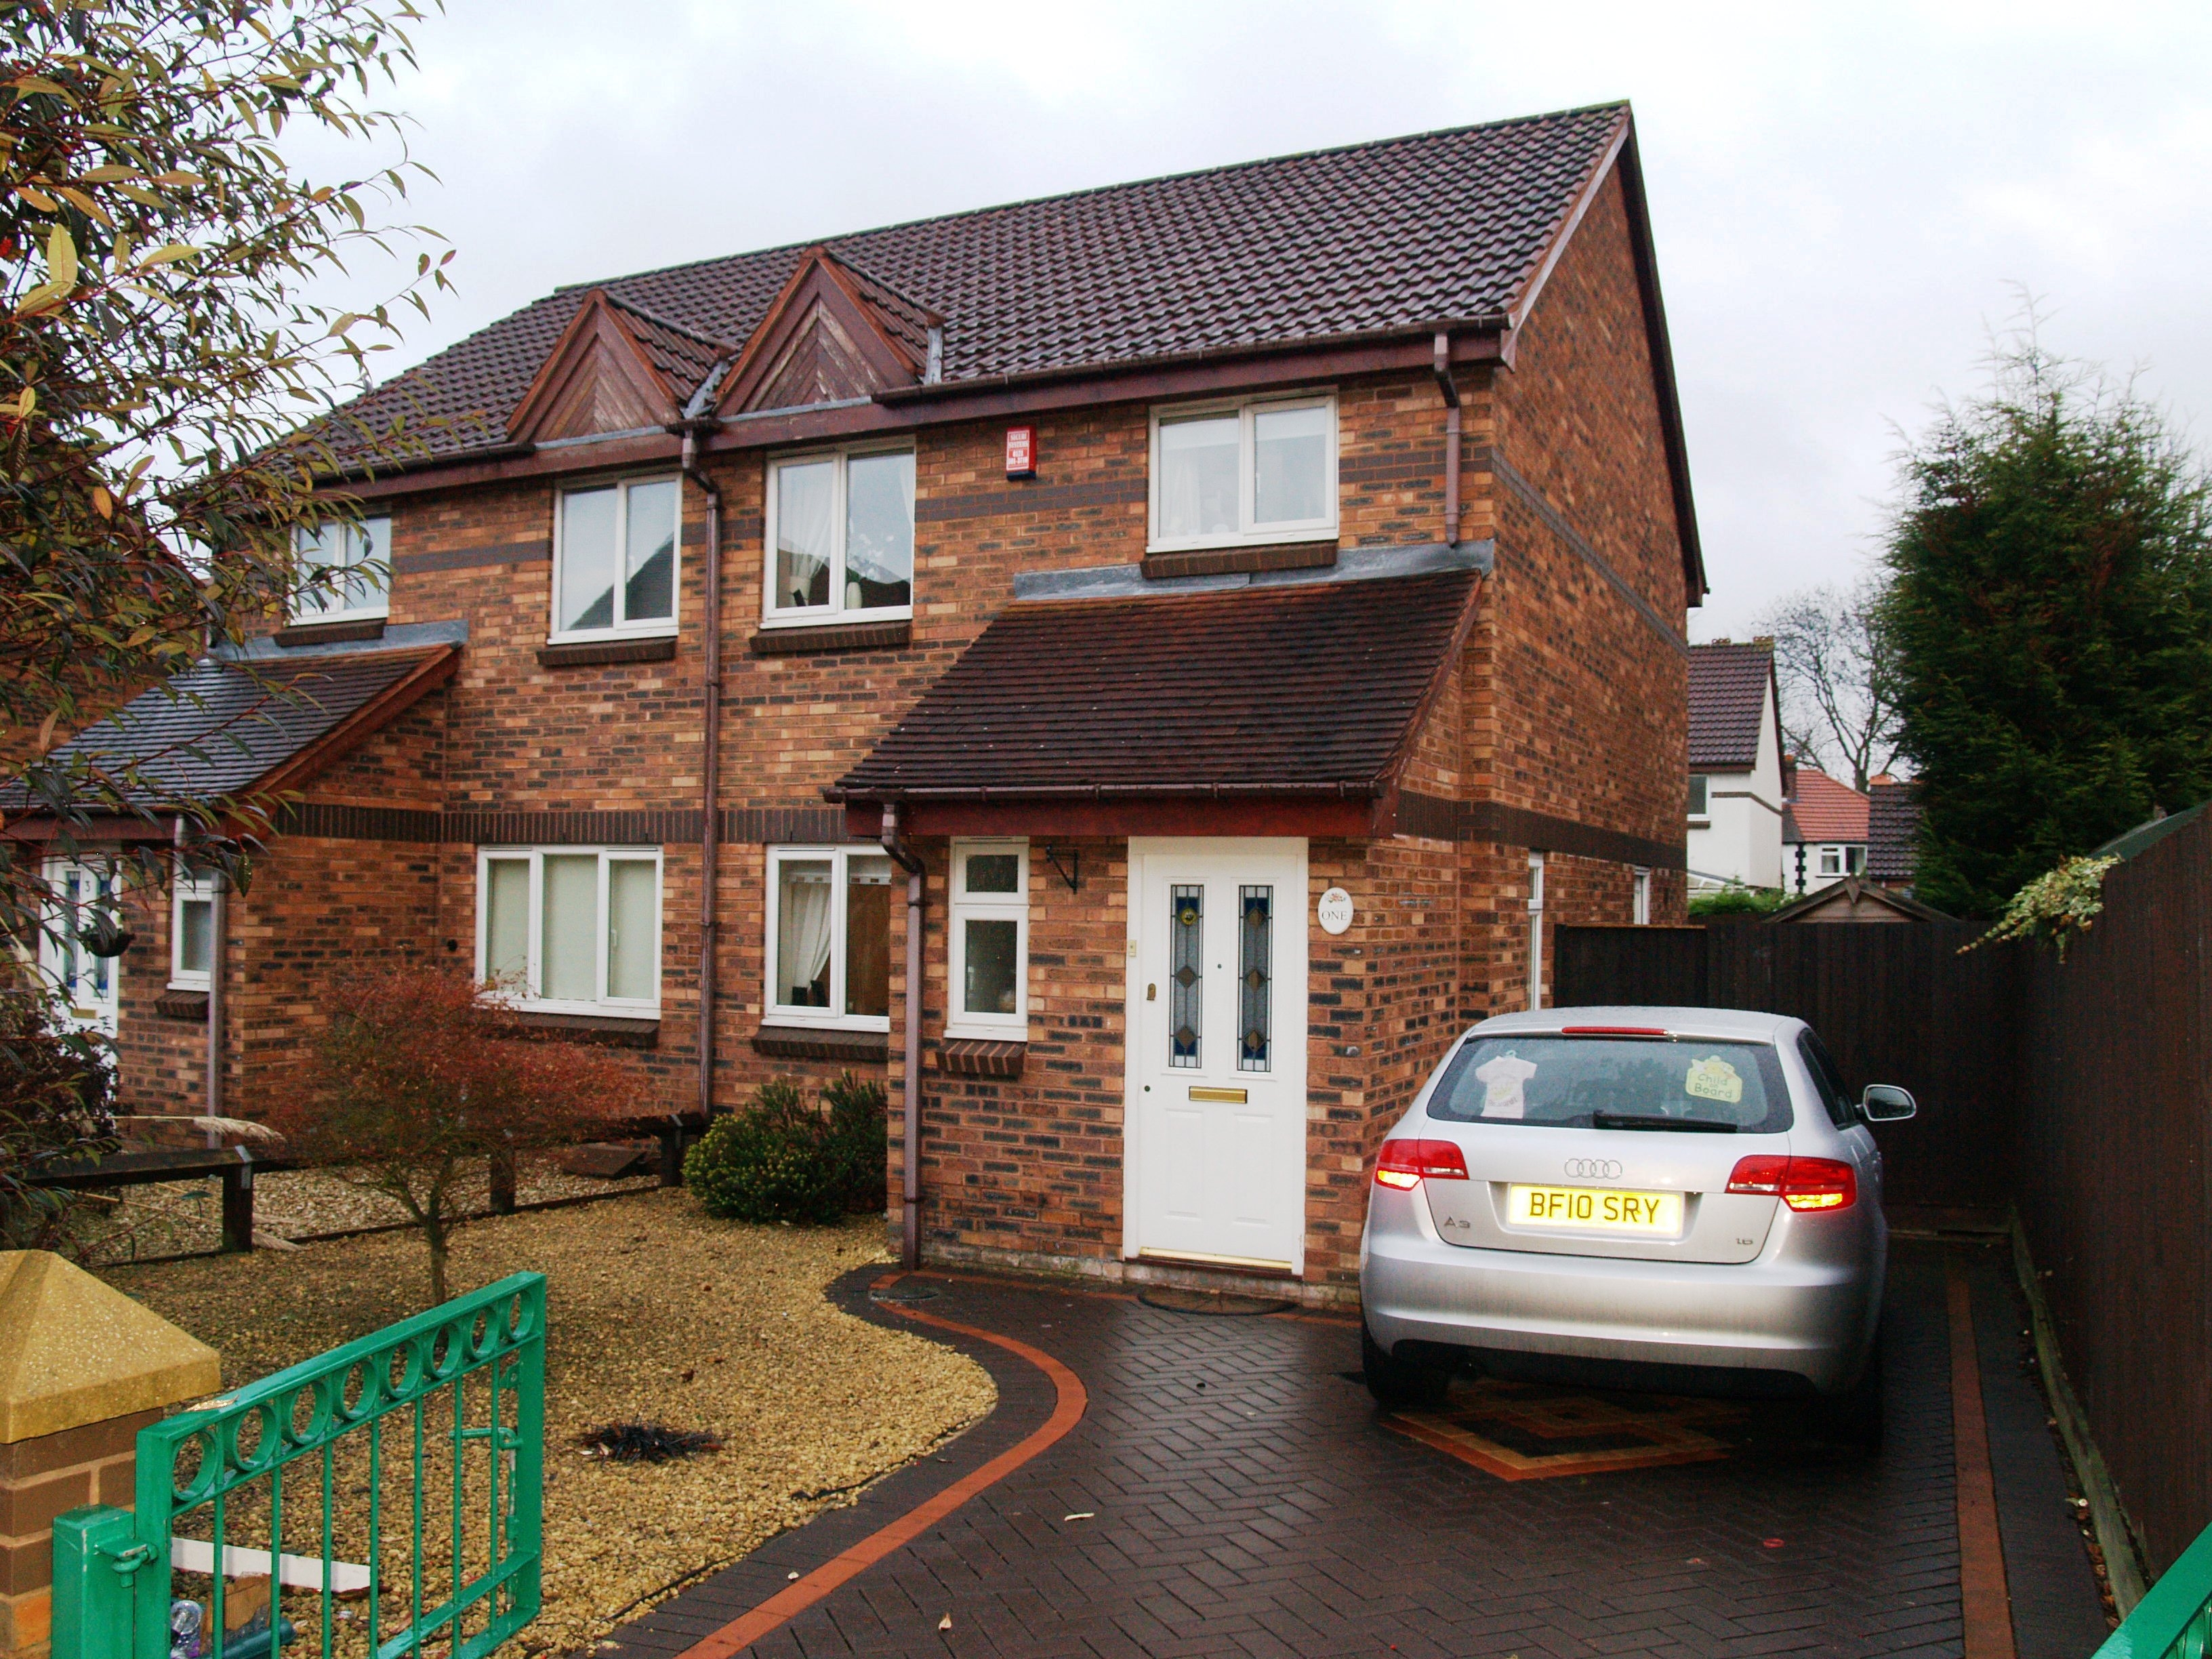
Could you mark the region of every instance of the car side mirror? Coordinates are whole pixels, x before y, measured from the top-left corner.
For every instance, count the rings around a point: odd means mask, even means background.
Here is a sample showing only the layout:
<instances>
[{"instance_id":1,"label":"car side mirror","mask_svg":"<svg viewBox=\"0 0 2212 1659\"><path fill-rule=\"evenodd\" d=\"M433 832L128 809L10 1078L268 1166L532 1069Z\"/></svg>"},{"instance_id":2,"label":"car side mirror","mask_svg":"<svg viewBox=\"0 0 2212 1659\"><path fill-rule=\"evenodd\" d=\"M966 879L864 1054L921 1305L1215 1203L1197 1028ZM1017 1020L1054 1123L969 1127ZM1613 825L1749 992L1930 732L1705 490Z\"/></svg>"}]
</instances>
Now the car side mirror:
<instances>
[{"instance_id":1,"label":"car side mirror","mask_svg":"<svg viewBox=\"0 0 2212 1659\"><path fill-rule=\"evenodd\" d=\"M1899 1085L1869 1085L1863 1092L1860 1104L1861 1115L1869 1122L1899 1121L1912 1118L1917 1114L1917 1103L1913 1096Z\"/></svg>"}]
</instances>

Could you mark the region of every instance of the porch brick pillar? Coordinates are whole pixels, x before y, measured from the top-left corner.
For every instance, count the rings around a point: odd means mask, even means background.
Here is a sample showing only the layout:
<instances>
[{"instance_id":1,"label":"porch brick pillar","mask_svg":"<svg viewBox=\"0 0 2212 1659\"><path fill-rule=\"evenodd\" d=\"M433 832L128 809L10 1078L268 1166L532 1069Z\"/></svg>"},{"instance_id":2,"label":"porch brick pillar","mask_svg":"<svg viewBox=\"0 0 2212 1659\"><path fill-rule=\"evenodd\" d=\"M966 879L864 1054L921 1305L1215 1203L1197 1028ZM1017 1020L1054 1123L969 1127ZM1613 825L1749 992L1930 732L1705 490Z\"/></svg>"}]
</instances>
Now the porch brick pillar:
<instances>
[{"instance_id":1,"label":"porch brick pillar","mask_svg":"<svg viewBox=\"0 0 2212 1659\"><path fill-rule=\"evenodd\" d=\"M92 1503L128 1508L133 1504L136 1434L175 1404L215 1392L221 1381L216 1352L86 1272L48 1251L0 1252L0 1659L46 1659L51 1636L53 1521L61 1513Z\"/></svg>"}]
</instances>

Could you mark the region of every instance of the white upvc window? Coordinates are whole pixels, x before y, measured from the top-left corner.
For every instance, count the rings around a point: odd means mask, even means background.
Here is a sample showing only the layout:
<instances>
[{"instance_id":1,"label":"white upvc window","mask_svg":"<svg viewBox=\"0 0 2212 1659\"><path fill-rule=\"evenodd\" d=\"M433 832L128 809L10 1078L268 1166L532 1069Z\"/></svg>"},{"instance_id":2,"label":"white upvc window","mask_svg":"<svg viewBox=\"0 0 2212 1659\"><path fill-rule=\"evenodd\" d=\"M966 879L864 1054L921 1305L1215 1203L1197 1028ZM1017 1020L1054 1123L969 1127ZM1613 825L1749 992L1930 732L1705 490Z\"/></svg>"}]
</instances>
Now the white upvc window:
<instances>
[{"instance_id":1,"label":"white upvc window","mask_svg":"<svg viewBox=\"0 0 2212 1659\"><path fill-rule=\"evenodd\" d=\"M1651 872L1648 867L1633 867L1632 921L1637 926L1650 925L1651 918Z\"/></svg>"},{"instance_id":2,"label":"white upvc window","mask_svg":"<svg viewBox=\"0 0 2212 1659\"><path fill-rule=\"evenodd\" d=\"M1835 878L1863 873L1865 849L1861 846L1850 844L1820 846L1817 855L1817 873L1823 877Z\"/></svg>"},{"instance_id":3,"label":"white upvc window","mask_svg":"<svg viewBox=\"0 0 2212 1659\"><path fill-rule=\"evenodd\" d=\"M1528 855L1529 897L1527 904L1529 929L1528 990L1528 1006L1532 1011L1542 1008L1543 1003L1545 960L1544 942L1544 918L1546 874L1546 854L1532 851Z\"/></svg>"},{"instance_id":4,"label":"white upvc window","mask_svg":"<svg viewBox=\"0 0 2212 1659\"><path fill-rule=\"evenodd\" d=\"M383 618L389 613L391 519L381 516L350 522L331 520L310 531L303 528L295 534L295 551L302 580L327 571L337 574L311 591L295 592L289 618L295 624Z\"/></svg>"},{"instance_id":5,"label":"white upvc window","mask_svg":"<svg viewBox=\"0 0 2212 1659\"><path fill-rule=\"evenodd\" d=\"M192 876L179 874L174 881L172 914L170 990L204 991L210 989L214 955L216 877L210 875Z\"/></svg>"},{"instance_id":6,"label":"white upvc window","mask_svg":"<svg viewBox=\"0 0 2212 1659\"><path fill-rule=\"evenodd\" d=\"M1689 775L1687 798L1687 816L1692 822L1701 823L1709 822L1710 801L1710 780L1707 775Z\"/></svg>"},{"instance_id":7,"label":"white upvc window","mask_svg":"<svg viewBox=\"0 0 2212 1659\"><path fill-rule=\"evenodd\" d=\"M890 1006L890 937L894 869L890 859L869 848L787 846L768 848L766 893L766 1018L771 1024L888 1032Z\"/></svg>"},{"instance_id":8,"label":"white upvc window","mask_svg":"<svg viewBox=\"0 0 2212 1659\"><path fill-rule=\"evenodd\" d=\"M947 1036L1025 1042L1027 1034L1026 987L1029 869L1028 844L1023 840L975 840L952 842L949 908L951 1002L945 1027Z\"/></svg>"},{"instance_id":9,"label":"white upvc window","mask_svg":"<svg viewBox=\"0 0 2212 1659\"><path fill-rule=\"evenodd\" d=\"M662 859L659 848L489 848L479 851L477 972L480 980L494 982L522 1009L538 1012L652 1017L659 1012Z\"/></svg>"},{"instance_id":10,"label":"white upvc window","mask_svg":"<svg viewBox=\"0 0 2212 1659\"><path fill-rule=\"evenodd\" d=\"M1151 520L1148 552L1336 538L1338 532L1337 418L1334 396L1325 392L1156 410L1151 420Z\"/></svg>"},{"instance_id":11,"label":"white upvc window","mask_svg":"<svg viewBox=\"0 0 2212 1659\"><path fill-rule=\"evenodd\" d=\"M611 636L665 636L677 632L680 566L680 479L664 476L618 481L563 491L558 498L555 527L553 606L550 639L554 641L604 640Z\"/></svg>"},{"instance_id":12,"label":"white upvc window","mask_svg":"<svg viewBox=\"0 0 2212 1659\"><path fill-rule=\"evenodd\" d=\"M911 447L848 449L777 459L768 468L764 526L763 623L769 626L818 625L832 622L901 619L912 616L915 529L915 455Z\"/></svg>"}]
</instances>

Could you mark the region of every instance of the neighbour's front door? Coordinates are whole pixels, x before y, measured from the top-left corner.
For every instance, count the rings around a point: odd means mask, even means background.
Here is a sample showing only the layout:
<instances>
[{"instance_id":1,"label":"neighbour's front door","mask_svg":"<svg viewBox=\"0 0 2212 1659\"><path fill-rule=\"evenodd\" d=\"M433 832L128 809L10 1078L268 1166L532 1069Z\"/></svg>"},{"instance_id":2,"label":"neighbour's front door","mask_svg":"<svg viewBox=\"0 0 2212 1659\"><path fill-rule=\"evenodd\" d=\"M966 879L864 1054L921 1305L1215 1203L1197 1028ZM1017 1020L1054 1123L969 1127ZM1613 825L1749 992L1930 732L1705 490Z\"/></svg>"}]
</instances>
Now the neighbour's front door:
<instances>
[{"instance_id":1,"label":"neighbour's front door","mask_svg":"<svg viewBox=\"0 0 2212 1659\"><path fill-rule=\"evenodd\" d=\"M1307 854L1303 839L1131 839L1128 1114L1125 1150L1127 1255L1301 1271L1304 1215Z\"/></svg>"},{"instance_id":2,"label":"neighbour's front door","mask_svg":"<svg viewBox=\"0 0 2212 1659\"><path fill-rule=\"evenodd\" d=\"M49 889L56 902L52 924L40 943L41 963L48 981L64 1000L64 1019L72 1029L91 1029L112 1039L118 1031L119 959L93 955L82 937L100 919L115 919L116 880L112 872L76 862L58 862L46 866Z\"/></svg>"}]
</instances>

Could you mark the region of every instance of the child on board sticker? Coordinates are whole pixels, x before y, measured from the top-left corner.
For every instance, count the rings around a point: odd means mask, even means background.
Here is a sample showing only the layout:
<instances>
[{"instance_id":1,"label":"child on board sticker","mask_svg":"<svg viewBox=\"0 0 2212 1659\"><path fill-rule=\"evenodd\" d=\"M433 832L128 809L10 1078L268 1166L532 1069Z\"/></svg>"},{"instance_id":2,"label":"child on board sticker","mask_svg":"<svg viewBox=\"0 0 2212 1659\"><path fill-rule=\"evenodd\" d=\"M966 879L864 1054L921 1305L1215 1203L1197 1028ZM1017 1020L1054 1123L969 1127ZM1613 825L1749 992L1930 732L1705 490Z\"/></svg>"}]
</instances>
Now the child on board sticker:
<instances>
[{"instance_id":1,"label":"child on board sticker","mask_svg":"<svg viewBox=\"0 0 2212 1659\"><path fill-rule=\"evenodd\" d=\"M1481 1116L1504 1119L1522 1119L1526 1116L1524 1085L1540 1068L1510 1050L1474 1068L1474 1076L1486 1085Z\"/></svg>"},{"instance_id":2,"label":"child on board sticker","mask_svg":"<svg viewBox=\"0 0 2212 1659\"><path fill-rule=\"evenodd\" d=\"M1730 1063L1717 1054L1692 1060L1685 1075L1684 1091L1688 1097L1732 1104L1741 1103L1744 1094L1744 1080Z\"/></svg>"}]
</instances>

